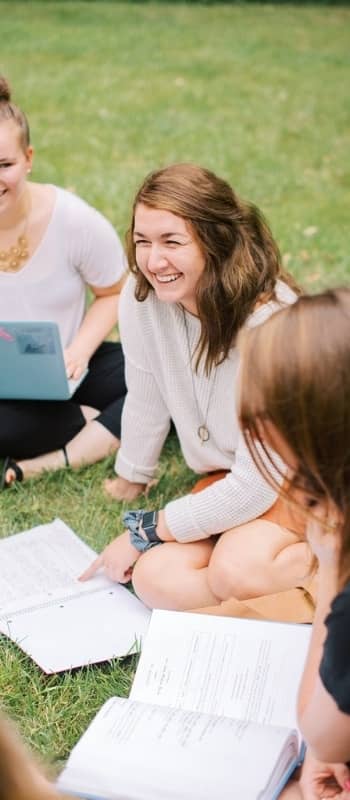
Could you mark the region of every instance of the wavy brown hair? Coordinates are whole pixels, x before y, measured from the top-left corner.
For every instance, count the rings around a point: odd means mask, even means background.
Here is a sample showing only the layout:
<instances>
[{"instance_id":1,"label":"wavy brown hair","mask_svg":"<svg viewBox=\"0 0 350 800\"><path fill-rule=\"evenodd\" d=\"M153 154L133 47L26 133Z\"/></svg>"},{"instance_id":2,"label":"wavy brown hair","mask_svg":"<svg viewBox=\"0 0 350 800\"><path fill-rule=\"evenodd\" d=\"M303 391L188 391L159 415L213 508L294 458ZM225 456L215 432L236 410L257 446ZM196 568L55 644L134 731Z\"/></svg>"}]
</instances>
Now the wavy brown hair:
<instances>
[{"instance_id":1,"label":"wavy brown hair","mask_svg":"<svg viewBox=\"0 0 350 800\"><path fill-rule=\"evenodd\" d=\"M192 164L185 163L172 165L148 175L136 195L133 207L131 224L127 236L127 249L130 270L136 275L136 299L142 302L153 289L137 265L133 235L136 206L141 203L151 208L169 211L186 220L200 248L205 260L205 268L197 286L196 302L201 323L201 333L196 354L196 369L203 357L206 373L226 358L235 341L239 330L258 303L273 298L277 279L281 278L296 289L293 279L282 270L279 251L268 226L261 213L255 206L240 199L234 192L228 183L202 167Z\"/></svg>"},{"instance_id":2,"label":"wavy brown hair","mask_svg":"<svg viewBox=\"0 0 350 800\"><path fill-rule=\"evenodd\" d=\"M0 122L6 120L13 120L19 128L20 143L24 152L30 144L30 132L27 118L23 111L11 101L11 92L9 84L5 77L0 75Z\"/></svg>"},{"instance_id":3,"label":"wavy brown hair","mask_svg":"<svg viewBox=\"0 0 350 800\"><path fill-rule=\"evenodd\" d=\"M350 578L350 289L327 290L316 295L300 297L294 304L278 312L263 324L241 335L240 346L242 357L240 392L240 421L247 444L257 465L270 482L276 485L276 471L280 469L265 444L271 442L269 431L276 429L294 455L295 461L286 490L287 494L297 489L307 492L312 500L328 502L339 510L342 521L342 550L340 560L340 581L342 585Z\"/></svg>"}]
</instances>

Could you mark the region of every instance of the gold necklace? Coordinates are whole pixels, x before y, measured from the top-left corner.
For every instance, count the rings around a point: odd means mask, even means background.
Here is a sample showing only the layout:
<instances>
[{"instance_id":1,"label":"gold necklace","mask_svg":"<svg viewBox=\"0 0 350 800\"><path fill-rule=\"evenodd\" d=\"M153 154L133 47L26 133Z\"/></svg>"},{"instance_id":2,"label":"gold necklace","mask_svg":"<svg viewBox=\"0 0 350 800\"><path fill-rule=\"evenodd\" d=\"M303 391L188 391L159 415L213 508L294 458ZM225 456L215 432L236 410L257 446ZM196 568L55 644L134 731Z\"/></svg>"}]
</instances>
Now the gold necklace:
<instances>
[{"instance_id":1,"label":"gold necklace","mask_svg":"<svg viewBox=\"0 0 350 800\"><path fill-rule=\"evenodd\" d=\"M195 388L195 384L192 363L192 356L190 346L188 326L185 309L182 306L182 311L184 323L189 361L192 384L192 392L197 412L198 421L203 420L199 425L196 432L202 444L206 443L210 438L210 433L207 425L207 421L210 404L213 394L216 381L217 370L215 370L214 375L210 389L208 398L207 407L204 416L202 414L199 405L197 394Z\"/></svg>"},{"instance_id":2,"label":"gold necklace","mask_svg":"<svg viewBox=\"0 0 350 800\"><path fill-rule=\"evenodd\" d=\"M29 255L29 245L27 235L26 235L30 210L30 208L27 214L23 231L17 238L16 243L6 250L0 250L0 271L7 272L16 272L21 266L23 261L27 259Z\"/></svg>"}]
</instances>

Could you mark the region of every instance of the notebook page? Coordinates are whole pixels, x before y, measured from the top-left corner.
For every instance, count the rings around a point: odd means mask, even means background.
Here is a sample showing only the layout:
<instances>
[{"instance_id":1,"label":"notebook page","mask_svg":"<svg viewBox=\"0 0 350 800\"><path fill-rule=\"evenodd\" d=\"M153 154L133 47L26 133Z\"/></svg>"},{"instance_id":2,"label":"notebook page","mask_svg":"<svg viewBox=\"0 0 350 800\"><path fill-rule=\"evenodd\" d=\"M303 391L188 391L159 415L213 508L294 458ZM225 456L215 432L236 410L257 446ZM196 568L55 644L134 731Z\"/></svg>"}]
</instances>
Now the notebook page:
<instances>
[{"instance_id":1,"label":"notebook page","mask_svg":"<svg viewBox=\"0 0 350 800\"><path fill-rule=\"evenodd\" d=\"M71 754L66 767L58 781L58 787L67 791L76 791L116 800L194 800L212 800L216 798L227 800L238 797L242 800L256 800L260 791L267 783L276 763L280 761L280 770L297 756L297 738L280 728L269 729L233 720L143 704L112 698L102 708Z\"/></svg>"},{"instance_id":2,"label":"notebook page","mask_svg":"<svg viewBox=\"0 0 350 800\"><path fill-rule=\"evenodd\" d=\"M135 677L130 697L137 701L198 711L266 724L296 727L296 697L310 638L310 626L295 625L224 617L218 617L156 610L153 614Z\"/></svg>"},{"instance_id":3,"label":"notebook page","mask_svg":"<svg viewBox=\"0 0 350 800\"><path fill-rule=\"evenodd\" d=\"M15 642L47 673L57 672L125 656L140 649L141 642L147 631L151 613L133 594L124 587L113 583L109 588L92 594L68 598L62 601L58 601L47 607L34 609L28 613L6 618L6 626L0 622L0 630Z\"/></svg>"},{"instance_id":4,"label":"notebook page","mask_svg":"<svg viewBox=\"0 0 350 800\"><path fill-rule=\"evenodd\" d=\"M27 610L64 597L87 593L102 588L106 588L112 584L103 576L99 576L86 583L79 582L78 577L97 554L87 545L61 520L56 519L52 522L0 540L0 559L1 569L0 592L0 618L12 615L21 610Z\"/></svg>"}]
</instances>

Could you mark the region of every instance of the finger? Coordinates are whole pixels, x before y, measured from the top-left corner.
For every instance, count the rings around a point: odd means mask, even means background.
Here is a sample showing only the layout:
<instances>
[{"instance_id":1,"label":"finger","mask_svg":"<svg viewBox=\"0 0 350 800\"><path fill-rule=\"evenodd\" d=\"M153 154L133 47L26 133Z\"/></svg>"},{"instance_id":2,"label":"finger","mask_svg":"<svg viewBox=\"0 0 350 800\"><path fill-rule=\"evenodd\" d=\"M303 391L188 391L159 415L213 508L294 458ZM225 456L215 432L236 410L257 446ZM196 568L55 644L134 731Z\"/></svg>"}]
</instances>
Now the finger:
<instances>
[{"instance_id":1,"label":"finger","mask_svg":"<svg viewBox=\"0 0 350 800\"><path fill-rule=\"evenodd\" d=\"M97 571L103 564L103 554L101 554L101 555L97 557L87 569L79 576L78 580L83 582L84 581L89 580Z\"/></svg>"},{"instance_id":2,"label":"finger","mask_svg":"<svg viewBox=\"0 0 350 800\"><path fill-rule=\"evenodd\" d=\"M334 775L338 783L341 788L347 790L349 793L350 785L350 771L348 767L344 764L335 764L333 768Z\"/></svg>"}]
</instances>

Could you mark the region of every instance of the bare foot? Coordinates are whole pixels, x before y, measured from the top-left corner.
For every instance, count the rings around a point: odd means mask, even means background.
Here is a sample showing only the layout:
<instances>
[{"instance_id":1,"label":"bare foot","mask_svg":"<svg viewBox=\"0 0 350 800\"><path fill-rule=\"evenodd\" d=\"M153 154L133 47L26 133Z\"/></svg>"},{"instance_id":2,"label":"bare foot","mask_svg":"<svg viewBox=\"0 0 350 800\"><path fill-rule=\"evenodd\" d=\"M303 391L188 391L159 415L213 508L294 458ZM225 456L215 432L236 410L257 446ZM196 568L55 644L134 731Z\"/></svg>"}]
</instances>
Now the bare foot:
<instances>
[{"instance_id":1,"label":"bare foot","mask_svg":"<svg viewBox=\"0 0 350 800\"><path fill-rule=\"evenodd\" d=\"M121 477L110 479L106 479L104 482L104 490L106 494L116 500L123 501L121 500L132 501L141 494L145 492L147 484L130 482Z\"/></svg>"}]
</instances>

